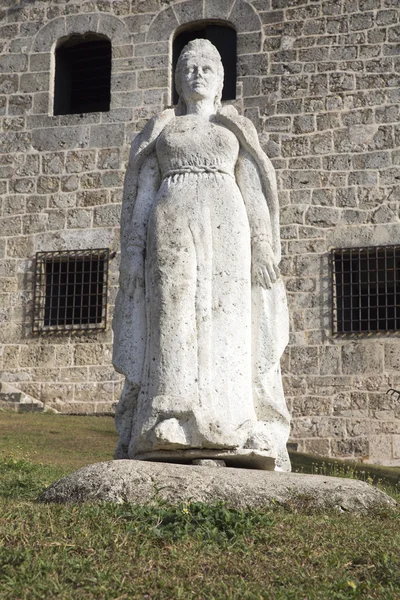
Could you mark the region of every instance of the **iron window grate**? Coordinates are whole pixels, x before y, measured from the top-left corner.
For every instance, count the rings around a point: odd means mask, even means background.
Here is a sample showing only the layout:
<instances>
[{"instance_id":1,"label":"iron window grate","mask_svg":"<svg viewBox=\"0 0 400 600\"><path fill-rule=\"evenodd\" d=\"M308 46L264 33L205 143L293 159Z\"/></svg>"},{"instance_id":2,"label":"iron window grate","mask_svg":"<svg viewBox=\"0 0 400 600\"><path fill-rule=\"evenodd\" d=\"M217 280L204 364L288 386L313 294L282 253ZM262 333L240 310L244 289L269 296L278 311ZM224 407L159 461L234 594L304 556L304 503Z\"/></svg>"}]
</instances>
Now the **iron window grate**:
<instances>
[{"instance_id":1,"label":"iron window grate","mask_svg":"<svg viewBox=\"0 0 400 600\"><path fill-rule=\"evenodd\" d=\"M57 251L53 252L40 252L36 253L33 328L33 333L60 332L78 330L105 330L107 325L107 307L108 267L110 256L109 249L95 249L91 250Z\"/></svg>"},{"instance_id":2,"label":"iron window grate","mask_svg":"<svg viewBox=\"0 0 400 600\"><path fill-rule=\"evenodd\" d=\"M341 333L388 332L400 330L400 246L386 246L384 247L347 248L332 250L333 298L333 333Z\"/></svg>"}]
</instances>

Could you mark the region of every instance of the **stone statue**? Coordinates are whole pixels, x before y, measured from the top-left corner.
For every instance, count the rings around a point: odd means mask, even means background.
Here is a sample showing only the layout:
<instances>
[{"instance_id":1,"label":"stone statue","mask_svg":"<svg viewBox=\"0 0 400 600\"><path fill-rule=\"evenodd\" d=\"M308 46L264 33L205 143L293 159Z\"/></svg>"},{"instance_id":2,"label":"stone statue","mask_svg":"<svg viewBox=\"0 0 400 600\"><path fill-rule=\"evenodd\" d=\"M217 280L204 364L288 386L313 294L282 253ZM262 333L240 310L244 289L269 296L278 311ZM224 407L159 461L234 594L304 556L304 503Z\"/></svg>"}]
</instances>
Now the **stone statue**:
<instances>
[{"instance_id":1,"label":"stone statue","mask_svg":"<svg viewBox=\"0 0 400 600\"><path fill-rule=\"evenodd\" d=\"M149 121L133 143L125 182L122 215L120 285L114 316L114 367L127 378L116 416L119 441L115 457L189 463L203 459L223 460L228 465L289 471L290 465L286 447L289 431L289 416L284 399L280 371L280 359L288 340L288 312L285 291L279 272L280 253L279 212L275 174L270 161L261 149L255 128L231 106L221 107L223 68L219 53L210 42L198 38L183 48L176 70L176 84L180 99L176 109L168 109Z\"/></svg>"}]
</instances>

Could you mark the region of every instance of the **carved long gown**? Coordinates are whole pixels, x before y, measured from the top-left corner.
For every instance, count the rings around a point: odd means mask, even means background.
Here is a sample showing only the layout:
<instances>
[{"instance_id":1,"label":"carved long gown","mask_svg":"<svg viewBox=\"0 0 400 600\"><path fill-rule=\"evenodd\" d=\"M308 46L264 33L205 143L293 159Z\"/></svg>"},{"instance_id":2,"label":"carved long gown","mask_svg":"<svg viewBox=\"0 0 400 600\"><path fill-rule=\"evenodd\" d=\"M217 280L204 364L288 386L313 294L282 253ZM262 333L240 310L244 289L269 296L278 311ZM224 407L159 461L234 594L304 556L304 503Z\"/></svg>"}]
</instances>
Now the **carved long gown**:
<instances>
[{"instance_id":1,"label":"carved long gown","mask_svg":"<svg viewBox=\"0 0 400 600\"><path fill-rule=\"evenodd\" d=\"M249 220L244 200L236 181L235 171L239 155L239 143L235 135L225 127L192 115L176 118L167 125L157 139L156 154L161 177L161 184L149 215L146 250L145 273L147 336L141 385L133 416L129 458L159 458L160 454L172 458L182 456L196 458L196 449L202 449L198 456L204 455L225 457L241 448L267 450L267 455L276 455L266 424L257 420L253 397L254 378L252 320L251 235ZM283 424L283 445L287 439L288 417L285 405L277 419L273 414L278 429Z\"/></svg>"}]
</instances>

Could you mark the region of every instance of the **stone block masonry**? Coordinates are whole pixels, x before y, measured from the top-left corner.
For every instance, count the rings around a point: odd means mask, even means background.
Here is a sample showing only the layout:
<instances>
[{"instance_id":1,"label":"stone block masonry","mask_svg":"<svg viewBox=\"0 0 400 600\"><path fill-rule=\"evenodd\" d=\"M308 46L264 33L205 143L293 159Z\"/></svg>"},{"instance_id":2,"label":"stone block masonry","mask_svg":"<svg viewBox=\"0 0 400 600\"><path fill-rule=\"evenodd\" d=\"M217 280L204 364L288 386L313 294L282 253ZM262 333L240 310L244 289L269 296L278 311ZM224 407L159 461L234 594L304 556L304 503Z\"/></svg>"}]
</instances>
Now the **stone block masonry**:
<instances>
[{"instance_id":1,"label":"stone block masonry","mask_svg":"<svg viewBox=\"0 0 400 600\"><path fill-rule=\"evenodd\" d=\"M254 122L263 145L277 169L281 208L282 270L290 302L291 340L282 365L286 396L293 418L292 440L301 451L400 465L400 404L397 397L384 394L389 387L400 388L400 344L396 334L344 337L331 335L330 248L400 244L400 111L400 13L397 0L185 0L166 3L160 0L86 0L66 2L47 0L3 0L0 7L0 334L0 380L63 413L112 412L121 390L121 377L110 367L111 331L73 336L33 337L31 330L34 258L36 251L107 247L119 252L119 218L123 177L131 141L147 119L171 103L170 42L175 32L193 20L214 19L231 23L238 31L238 71L236 108ZM113 45L110 112L53 116L54 48L58 40L89 31L107 36ZM110 262L109 320L110 324L118 276L118 255Z\"/></svg>"}]
</instances>

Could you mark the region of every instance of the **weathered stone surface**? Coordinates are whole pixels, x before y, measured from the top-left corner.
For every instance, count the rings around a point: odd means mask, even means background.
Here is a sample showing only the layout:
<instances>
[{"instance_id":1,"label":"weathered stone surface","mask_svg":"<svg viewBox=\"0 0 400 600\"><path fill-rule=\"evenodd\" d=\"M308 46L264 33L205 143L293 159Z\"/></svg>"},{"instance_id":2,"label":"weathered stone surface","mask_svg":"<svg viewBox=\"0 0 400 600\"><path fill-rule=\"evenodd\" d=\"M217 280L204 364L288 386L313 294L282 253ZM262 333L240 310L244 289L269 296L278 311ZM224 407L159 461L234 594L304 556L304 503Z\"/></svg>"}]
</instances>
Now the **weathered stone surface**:
<instances>
[{"instance_id":1,"label":"weathered stone surface","mask_svg":"<svg viewBox=\"0 0 400 600\"><path fill-rule=\"evenodd\" d=\"M33 133L32 144L35 149L39 151L50 151L64 149L70 149L78 147L85 147L88 145L90 133L88 127L64 127L60 128L54 127L55 128L41 129L36 129Z\"/></svg>"},{"instance_id":2,"label":"weathered stone surface","mask_svg":"<svg viewBox=\"0 0 400 600\"><path fill-rule=\"evenodd\" d=\"M0 411L4 410L16 412L46 412L57 413L57 410L47 405L36 397L34 397L7 383L3 382L0 385Z\"/></svg>"},{"instance_id":3,"label":"weathered stone surface","mask_svg":"<svg viewBox=\"0 0 400 600\"><path fill-rule=\"evenodd\" d=\"M237 0L230 12L229 17L230 21L233 22L238 32L253 32L261 30L261 23L260 18L255 10L248 3L241 0Z\"/></svg>"},{"instance_id":4,"label":"weathered stone surface","mask_svg":"<svg viewBox=\"0 0 400 600\"><path fill-rule=\"evenodd\" d=\"M171 7L169 7L159 13L156 18L152 23L147 36L147 40L152 42L166 39L165 40L169 39L172 32L177 28L179 24L175 15Z\"/></svg>"},{"instance_id":5,"label":"weathered stone surface","mask_svg":"<svg viewBox=\"0 0 400 600\"><path fill-rule=\"evenodd\" d=\"M141 146L134 145L126 179L123 207L120 286L114 314L114 367L126 377L126 385L118 410L118 458L212 458L225 460L229 464L254 461L279 470L290 470L286 447L289 430L289 417L280 384L280 358L287 343L288 321L285 293L279 273L280 243L278 227L278 202L275 175L272 165L259 146L256 133L249 120L238 117L236 109L218 110L223 81L223 69L219 53L208 40L196 40L185 47L178 61L176 82L180 97L182 117L168 109L151 121L140 134ZM117 206L95 208L94 224L112 223ZM154 143L156 152L145 155ZM136 399L131 390L141 390ZM210 247L203 251L204 242Z\"/></svg>"},{"instance_id":6,"label":"weathered stone surface","mask_svg":"<svg viewBox=\"0 0 400 600\"><path fill-rule=\"evenodd\" d=\"M94 126L91 128L90 139L90 144L92 147L105 148L116 145L118 146L123 144L124 138L124 130L123 126L114 124L112 125L104 125Z\"/></svg>"},{"instance_id":7,"label":"weathered stone surface","mask_svg":"<svg viewBox=\"0 0 400 600\"><path fill-rule=\"evenodd\" d=\"M361 481L317 475L313 475L266 472L244 469L218 468L203 466L182 465L128 460L121 460L89 465L56 482L40 495L39 502L51 503L112 502L116 503L131 502L138 504L154 504L160 500L170 503L193 501L211 503L222 501L233 507L241 508L252 507L264 507L273 505L308 501L312 505L324 509L336 509L342 512L365 512L381 507L396 507L395 501L381 491Z\"/></svg>"},{"instance_id":8,"label":"weathered stone surface","mask_svg":"<svg viewBox=\"0 0 400 600\"><path fill-rule=\"evenodd\" d=\"M343 373L379 373L382 369L383 357L382 346L379 344L374 344L368 345L364 343L352 343L342 347L342 357Z\"/></svg>"},{"instance_id":9,"label":"weathered stone surface","mask_svg":"<svg viewBox=\"0 0 400 600\"><path fill-rule=\"evenodd\" d=\"M205 17L210 19L215 18L222 19L228 18L235 0L205 0Z\"/></svg>"},{"instance_id":10,"label":"weathered stone surface","mask_svg":"<svg viewBox=\"0 0 400 600\"><path fill-rule=\"evenodd\" d=\"M200 20L203 18L203 3L199 3L197 0L188 0L185 2L174 5L174 12L178 20L181 25L187 23Z\"/></svg>"}]
</instances>

